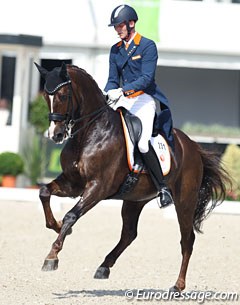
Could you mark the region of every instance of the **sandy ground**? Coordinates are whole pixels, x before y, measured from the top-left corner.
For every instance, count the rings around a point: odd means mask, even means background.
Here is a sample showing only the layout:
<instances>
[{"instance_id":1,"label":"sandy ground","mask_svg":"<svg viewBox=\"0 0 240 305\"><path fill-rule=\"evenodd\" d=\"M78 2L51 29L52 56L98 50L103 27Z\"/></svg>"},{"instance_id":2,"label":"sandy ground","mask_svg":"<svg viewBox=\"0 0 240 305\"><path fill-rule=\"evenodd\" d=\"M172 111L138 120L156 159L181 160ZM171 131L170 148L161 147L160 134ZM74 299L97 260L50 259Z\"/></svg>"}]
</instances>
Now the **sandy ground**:
<instances>
[{"instance_id":1,"label":"sandy ground","mask_svg":"<svg viewBox=\"0 0 240 305\"><path fill-rule=\"evenodd\" d=\"M80 304L145 304L149 303L164 304L182 303L184 302L159 300L160 293L166 293L168 288L174 284L179 271L181 256L179 241L180 236L176 219L164 217L164 211L153 208L145 208L140 218L138 238L122 255L112 269L109 280L97 280L92 278L96 269L103 260L106 254L114 247L118 240L121 228L120 204L113 207L100 204L81 219L75 224L73 234L66 239L63 250L59 255L59 270L52 272L42 272L41 267L45 257L48 253L52 243L56 238L56 233L45 228L43 213L37 203L29 203L6 201L0 201L0 305L30 305L39 304L43 305ZM239 241L240 233L240 216L212 214L204 223L204 235L197 235L193 254L188 271L186 292L194 291L200 293L208 291L215 292L237 292L240 296L240 245ZM62 210L56 213L59 220L71 206L65 204ZM216 301L217 304L240 304L240 297L238 301ZM129 301L125 295L130 288L134 297ZM152 293L152 300L142 298L143 290L146 298ZM186 301L187 304L197 304L201 301Z\"/></svg>"}]
</instances>

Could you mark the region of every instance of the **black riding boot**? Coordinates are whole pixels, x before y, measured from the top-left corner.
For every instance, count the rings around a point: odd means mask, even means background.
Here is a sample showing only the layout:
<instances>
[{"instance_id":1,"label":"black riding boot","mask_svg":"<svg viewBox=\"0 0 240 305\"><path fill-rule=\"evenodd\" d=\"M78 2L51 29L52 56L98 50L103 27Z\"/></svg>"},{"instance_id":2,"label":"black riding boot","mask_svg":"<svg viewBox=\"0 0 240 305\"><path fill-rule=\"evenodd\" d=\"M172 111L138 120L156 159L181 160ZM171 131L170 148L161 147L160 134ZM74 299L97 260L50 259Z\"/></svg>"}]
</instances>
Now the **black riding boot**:
<instances>
[{"instance_id":1,"label":"black riding boot","mask_svg":"<svg viewBox=\"0 0 240 305\"><path fill-rule=\"evenodd\" d=\"M142 156L153 182L159 193L161 203L161 207L165 207L169 205L174 203L172 197L171 192L164 182L164 177L162 171L161 166L154 150L151 144L149 144L149 151L146 153L142 153Z\"/></svg>"}]
</instances>

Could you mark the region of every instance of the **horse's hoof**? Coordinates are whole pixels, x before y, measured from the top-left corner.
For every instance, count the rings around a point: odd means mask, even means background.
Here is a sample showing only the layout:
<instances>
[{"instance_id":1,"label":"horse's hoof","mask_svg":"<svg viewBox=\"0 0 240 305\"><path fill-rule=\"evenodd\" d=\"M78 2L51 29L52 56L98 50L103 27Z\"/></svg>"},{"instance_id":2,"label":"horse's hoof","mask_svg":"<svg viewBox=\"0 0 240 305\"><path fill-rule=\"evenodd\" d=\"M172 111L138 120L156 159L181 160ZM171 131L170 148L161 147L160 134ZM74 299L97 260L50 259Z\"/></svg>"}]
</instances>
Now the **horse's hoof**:
<instances>
[{"instance_id":1,"label":"horse's hoof","mask_svg":"<svg viewBox=\"0 0 240 305\"><path fill-rule=\"evenodd\" d=\"M170 295L171 296L175 298L177 298L181 296L181 290L176 286L174 286L169 289Z\"/></svg>"},{"instance_id":2,"label":"horse's hoof","mask_svg":"<svg viewBox=\"0 0 240 305\"><path fill-rule=\"evenodd\" d=\"M45 259L44 263L42 267L42 271L53 271L57 269L58 269L58 259Z\"/></svg>"},{"instance_id":3,"label":"horse's hoof","mask_svg":"<svg viewBox=\"0 0 240 305\"><path fill-rule=\"evenodd\" d=\"M99 267L96 272L94 276L95 279L107 279L109 278L110 270L109 268L105 267Z\"/></svg>"}]
</instances>

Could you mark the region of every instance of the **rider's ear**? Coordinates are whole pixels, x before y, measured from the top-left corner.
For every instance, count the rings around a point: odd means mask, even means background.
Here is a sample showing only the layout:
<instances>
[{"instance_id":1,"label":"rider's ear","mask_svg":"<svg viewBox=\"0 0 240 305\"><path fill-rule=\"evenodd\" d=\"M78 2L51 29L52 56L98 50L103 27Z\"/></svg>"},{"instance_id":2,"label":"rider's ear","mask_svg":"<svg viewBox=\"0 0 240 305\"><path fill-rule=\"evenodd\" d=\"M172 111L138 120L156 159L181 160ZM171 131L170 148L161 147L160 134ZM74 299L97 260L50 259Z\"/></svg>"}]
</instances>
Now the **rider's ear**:
<instances>
[{"instance_id":1,"label":"rider's ear","mask_svg":"<svg viewBox=\"0 0 240 305\"><path fill-rule=\"evenodd\" d=\"M136 27L135 26L135 21L131 20L129 22L129 26L132 28Z\"/></svg>"},{"instance_id":2,"label":"rider's ear","mask_svg":"<svg viewBox=\"0 0 240 305\"><path fill-rule=\"evenodd\" d=\"M67 72L67 68L65 62L62 62L61 70L60 71L59 75L62 79L66 79L68 75Z\"/></svg>"},{"instance_id":3,"label":"rider's ear","mask_svg":"<svg viewBox=\"0 0 240 305\"><path fill-rule=\"evenodd\" d=\"M48 72L47 70L39 65L35 62L34 63L35 65L43 78L45 79Z\"/></svg>"}]
</instances>

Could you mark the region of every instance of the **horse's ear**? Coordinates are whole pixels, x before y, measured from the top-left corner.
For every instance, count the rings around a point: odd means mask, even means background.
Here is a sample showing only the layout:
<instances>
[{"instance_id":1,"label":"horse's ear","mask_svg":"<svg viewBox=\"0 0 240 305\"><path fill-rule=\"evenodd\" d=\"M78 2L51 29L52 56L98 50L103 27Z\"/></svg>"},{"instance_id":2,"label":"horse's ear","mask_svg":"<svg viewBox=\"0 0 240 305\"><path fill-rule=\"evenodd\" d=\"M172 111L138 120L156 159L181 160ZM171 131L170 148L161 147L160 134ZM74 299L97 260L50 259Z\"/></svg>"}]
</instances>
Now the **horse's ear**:
<instances>
[{"instance_id":1,"label":"horse's ear","mask_svg":"<svg viewBox=\"0 0 240 305\"><path fill-rule=\"evenodd\" d=\"M43 78L45 79L48 72L47 70L39 65L35 62L34 63L35 65Z\"/></svg>"},{"instance_id":2,"label":"horse's ear","mask_svg":"<svg viewBox=\"0 0 240 305\"><path fill-rule=\"evenodd\" d=\"M67 68L65 62L62 62L61 71L60 69L59 75L62 79L66 79L68 75L67 72Z\"/></svg>"}]
</instances>

